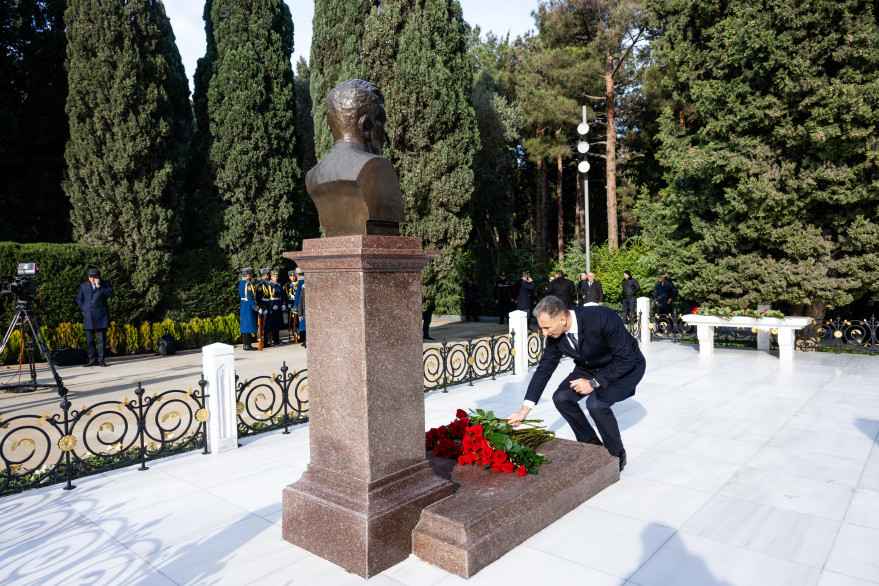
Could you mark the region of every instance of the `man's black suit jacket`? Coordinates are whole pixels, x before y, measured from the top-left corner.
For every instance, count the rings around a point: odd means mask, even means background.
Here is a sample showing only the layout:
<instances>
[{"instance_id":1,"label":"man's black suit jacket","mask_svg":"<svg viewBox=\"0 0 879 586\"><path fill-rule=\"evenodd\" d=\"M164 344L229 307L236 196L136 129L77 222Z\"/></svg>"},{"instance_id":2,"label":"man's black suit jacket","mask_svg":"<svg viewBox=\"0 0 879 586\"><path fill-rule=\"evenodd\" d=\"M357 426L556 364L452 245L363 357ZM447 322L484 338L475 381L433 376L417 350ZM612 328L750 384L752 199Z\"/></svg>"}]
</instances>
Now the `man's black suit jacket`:
<instances>
[{"instance_id":1,"label":"man's black suit jacket","mask_svg":"<svg viewBox=\"0 0 879 586\"><path fill-rule=\"evenodd\" d=\"M574 372L582 378L594 379L601 385L594 391L598 399L612 404L634 394L636 386L645 372L646 362L637 342L627 330L619 316L612 310L603 306L573 307L577 322L579 351L575 353L568 343L566 334L558 338L547 337L544 352L527 390L525 399L537 403L562 357L573 356L575 365Z\"/></svg>"},{"instance_id":2,"label":"man's black suit jacket","mask_svg":"<svg viewBox=\"0 0 879 586\"><path fill-rule=\"evenodd\" d=\"M83 312L83 330L93 330L108 329L110 325L109 315L107 303L107 299L112 297L114 292L110 284L106 281L102 280L98 288L93 290L91 283L87 281L81 284L80 290L77 295L76 302Z\"/></svg>"}]
</instances>

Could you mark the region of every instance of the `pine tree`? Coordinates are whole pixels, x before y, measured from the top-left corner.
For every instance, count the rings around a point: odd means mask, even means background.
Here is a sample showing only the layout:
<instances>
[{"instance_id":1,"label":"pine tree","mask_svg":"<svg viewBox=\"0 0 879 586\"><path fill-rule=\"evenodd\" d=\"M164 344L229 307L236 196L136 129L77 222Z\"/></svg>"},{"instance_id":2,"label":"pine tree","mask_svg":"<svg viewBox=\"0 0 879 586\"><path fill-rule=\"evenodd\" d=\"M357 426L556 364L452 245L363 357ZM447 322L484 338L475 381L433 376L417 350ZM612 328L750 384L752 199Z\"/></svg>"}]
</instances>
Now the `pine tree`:
<instances>
[{"instance_id":1,"label":"pine tree","mask_svg":"<svg viewBox=\"0 0 879 586\"><path fill-rule=\"evenodd\" d=\"M208 152L208 185L222 210L222 228L217 241L233 266L280 266L282 253L298 246L303 205L302 172L297 158L299 137L294 79L290 60L293 48L293 26L289 8L282 0L211 0L205 11L210 46L196 76L196 99L207 99L198 118L198 146Z\"/></svg>"},{"instance_id":2,"label":"pine tree","mask_svg":"<svg viewBox=\"0 0 879 586\"><path fill-rule=\"evenodd\" d=\"M643 206L640 212L650 226L645 232L681 291L698 300L734 304L787 301L810 316L822 318L828 304L845 304L879 283L879 74L879 29L875 3L861 0L809 0L794 3L778 0L715 2L711 0L656 0L652 5L660 17L662 36L656 44L656 56L668 75L665 84L678 103L663 115L659 154L669 184L658 203Z\"/></svg>"},{"instance_id":3,"label":"pine tree","mask_svg":"<svg viewBox=\"0 0 879 586\"><path fill-rule=\"evenodd\" d=\"M71 220L76 240L84 244L116 248L132 272L131 281L141 295L143 313L155 308L162 296L174 247L179 242L181 197L184 177L184 160L191 134L191 112L187 79L163 3L153 0L131 0L125 3L94 0L70 0L65 16L67 31L67 61L69 94L66 102L71 134L66 151L68 179L64 186L72 206Z\"/></svg>"},{"instance_id":4,"label":"pine tree","mask_svg":"<svg viewBox=\"0 0 879 586\"><path fill-rule=\"evenodd\" d=\"M363 46L365 78L377 84L384 93L388 118L385 154L397 170L406 214L405 235L421 236L425 249L441 249L441 254L431 262L422 274L422 296L425 309L435 301L438 311L460 311L461 265L472 227L469 215L474 182L472 166L474 154L479 146L478 130L471 102L473 68L468 50L469 26L463 21L460 4L455 0L388 0L372 11L366 22Z\"/></svg>"},{"instance_id":5,"label":"pine tree","mask_svg":"<svg viewBox=\"0 0 879 586\"><path fill-rule=\"evenodd\" d=\"M333 146L333 137L326 122L325 103L329 91L339 83L348 79L363 77L361 62L361 43L364 32L364 22L372 7L379 5L378 0L315 0L312 34L310 69L310 89L314 129L316 157L318 161L325 156Z\"/></svg>"},{"instance_id":6,"label":"pine tree","mask_svg":"<svg viewBox=\"0 0 879 586\"><path fill-rule=\"evenodd\" d=\"M67 92L67 73L64 67L66 40L63 21L65 5L63 0L50 1L0 2L0 138L0 198L4 206L0 221L0 241L33 242L68 242L70 238L70 204L61 187L65 167L64 149L69 136L65 108Z\"/></svg>"}]
</instances>

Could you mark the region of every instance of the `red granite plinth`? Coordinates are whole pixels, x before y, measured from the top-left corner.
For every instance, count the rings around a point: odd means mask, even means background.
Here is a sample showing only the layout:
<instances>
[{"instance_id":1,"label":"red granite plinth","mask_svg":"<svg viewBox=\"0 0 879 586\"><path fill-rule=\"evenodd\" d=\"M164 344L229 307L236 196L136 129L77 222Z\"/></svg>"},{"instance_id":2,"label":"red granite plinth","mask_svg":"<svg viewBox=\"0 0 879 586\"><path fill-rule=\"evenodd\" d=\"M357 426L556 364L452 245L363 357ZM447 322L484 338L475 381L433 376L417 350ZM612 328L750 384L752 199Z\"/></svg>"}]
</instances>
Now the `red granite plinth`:
<instances>
[{"instance_id":1,"label":"red granite plinth","mask_svg":"<svg viewBox=\"0 0 879 586\"><path fill-rule=\"evenodd\" d=\"M411 552L412 532L424 507L452 494L452 483L437 476L427 464L424 448L424 412L421 325L421 271L433 254L422 250L419 238L387 236L346 236L304 241L302 252L286 253L306 274L305 296L308 325L308 345L310 464L300 480L283 490L282 538L361 576L370 577L405 559Z\"/></svg>"},{"instance_id":2,"label":"red granite plinth","mask_svg":"<svg viewBox=\"0 0 879 586\"><path fill-rule=\"evenodd\" d=\"M546 454L552 463L541 466L538 474L524 477L490 471L474 466L454 466L454 462L431 459L431 464L441 473L450 469L450 479L457 487L454 496L427 507L414 531L414 554L423 560L465 578L470 577L619 479L619 462L602 447L557 439L541 445L539 451Z\"/></svg>"}]
</instances>

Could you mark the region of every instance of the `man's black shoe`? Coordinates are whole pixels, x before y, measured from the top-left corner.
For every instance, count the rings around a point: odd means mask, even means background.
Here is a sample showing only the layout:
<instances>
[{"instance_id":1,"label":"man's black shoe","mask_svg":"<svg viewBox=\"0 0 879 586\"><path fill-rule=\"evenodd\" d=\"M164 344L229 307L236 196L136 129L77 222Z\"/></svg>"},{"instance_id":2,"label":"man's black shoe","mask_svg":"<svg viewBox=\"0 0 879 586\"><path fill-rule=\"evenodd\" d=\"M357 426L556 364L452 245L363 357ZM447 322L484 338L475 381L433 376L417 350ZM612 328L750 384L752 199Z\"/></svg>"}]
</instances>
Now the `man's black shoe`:
<instances>
[{"instance_id":1,"label":"man's black shoe","mask_svg":"<svg viewBox=\"0 0 879 586\"><path fill-rule=\"evenodd\" d=\"M432 342L436 340L428 336L423 338L423 341L428 342Z\"/></svg>"},{"instance_id":2,"label":"man's black shoe","mask_svg":"<svg viewBox=\"0 0 879 586\"><path fill-rule=\"evenodd\" d=\"M619 459L619 466L620 472L622 472L627 462L626 454L625 450L622 450L617 456Z\"/></svg>"},{"instance_id":3,"label":"man's black shoe","mask_svg":"<svg viewBox=\"0 0 879 586\"><path fill-rule=\"evenodd\" d=\"M584 443L600 446L604 446L601 440L596 437L591 439Z\"/></svg>"},{"instance_id":4,"label":"man's black shoe","mask_svg":"<svg viewBox=\"0 0 879 586\"><path fill-rule=\"evenodd\" d=\"M86 363L82 366L87 367L93 367L98 365L99 364L95 361L91 361Z\"/></svg>"},{"instance_id":5,"label":"man's black shoe","mask_svg":"<svg viewBox=\"0 0 879 586\"><path fill-rule=\"evenodd\" d=\"M244 351L254 351L257 350L250 345L246 345L242 347Z\"/></svg>"},{"instance_id":6,"label":"man's black shoe","mask_svg":"<svg viewBox=\"0 0 879 586\"><path fill-rule=\"evenodd\" d=\"M108 366L106 362L102 361L97 364L101 367L106 367Z\"/></svg>"}]
</instances>

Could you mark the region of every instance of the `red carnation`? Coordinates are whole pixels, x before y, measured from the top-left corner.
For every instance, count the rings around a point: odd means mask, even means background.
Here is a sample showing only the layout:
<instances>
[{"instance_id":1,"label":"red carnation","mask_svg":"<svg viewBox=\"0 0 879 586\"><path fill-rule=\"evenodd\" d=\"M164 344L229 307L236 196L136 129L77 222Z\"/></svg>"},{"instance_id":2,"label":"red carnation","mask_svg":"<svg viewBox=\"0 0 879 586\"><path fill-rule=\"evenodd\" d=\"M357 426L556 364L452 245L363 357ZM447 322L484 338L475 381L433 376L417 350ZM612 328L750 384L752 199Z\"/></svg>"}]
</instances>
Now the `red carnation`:
<instances>
[{"instance_id":1,"label":"red carnation","mask_svg":"<svg viewBox=\"0 0 879 586\"><path fill-rule=\"evenodd\" d=\"M464 410L460 409L457 409L456 413L456 417L459 419L465 418L467 415L467 414Z\"/></svg>"},{"instance_id":2,"label":"red carnation","mask_svg":"<svg viewBox=\"0 0 879 586\"><path fill-rule=\"evenodd\" d=\"M503 464L508 460L507 455L505 452L499 450L499 451L494 452L493 457L493 462L497 464Z\"/></svg>"},{"instance_id":3,"label":"red carnation","mask_svg":"<svg viewBox=\"0 0 879 586\"><path fill-rule=\"evenodd\" d=\"M507 473L511 473L515 471L516 467L511 461L508 461L503 464L502 463L502 468L503 472Z\"/></svg>"},{"instance_id":4,"label":"red carnation","mask_svg":"<svg viewBox=\"0 0 879 586\"><path fill-rule=\"evenodd\" d=\"M519 466L516 471L516 474L521 477L526 475L528 472L527 468L523 466Z\"/></svg>"},{"instance_id":5,"label":"red carnation","mask_svg":"<svg viewBox=\"0 0 879 586\"><path fill-rule=\"evenodd\" d=\"M465 427L465 431L467 431L467 426L469 426L469 419L468 417L464 417L460 419L463 424Z\"/></svg>"}]
</instances>

